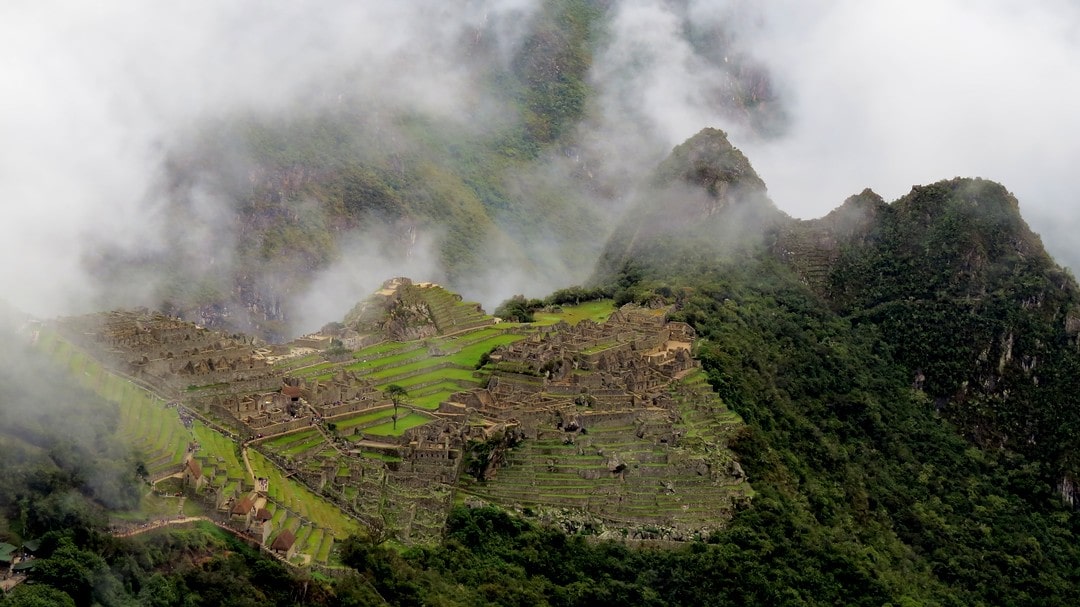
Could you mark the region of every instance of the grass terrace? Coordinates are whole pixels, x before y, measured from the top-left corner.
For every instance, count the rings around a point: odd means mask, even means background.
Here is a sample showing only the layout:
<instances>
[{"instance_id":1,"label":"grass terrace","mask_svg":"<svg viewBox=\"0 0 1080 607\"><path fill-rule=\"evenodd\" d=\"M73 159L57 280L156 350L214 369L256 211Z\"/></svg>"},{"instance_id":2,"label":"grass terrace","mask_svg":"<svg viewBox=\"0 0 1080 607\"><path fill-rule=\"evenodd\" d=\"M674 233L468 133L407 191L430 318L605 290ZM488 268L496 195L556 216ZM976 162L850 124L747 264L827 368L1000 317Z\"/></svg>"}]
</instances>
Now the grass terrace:
<instances>
[{"instance_id":1,"label":"grass terrace","mask_svg":"<svg viewBox=\"0 0 1080 607\"><path fill-rule=\"evenodd\" d=\"M295 456L313 449L325 443L324 437L320 434L315 434L317 435L302 441L296 442L281 450L281 454L288 456Z\"/></svg>"},{"instance_id":2,"label":"grass terrace","mask_svg":"<svg viewBox=\"0 0 1080 607\"><path fill-rule=\"evenodd\" d=\"M370 373L367 378L377 383L383 379L395 377L449 364L452 364L448 357L431 357L408 363L381 368L377 371Z\"/></svg>"},{"instance_id":3,"label":"grass terrace","mask_svg":"<svg viewBox=\"0 0 1080 607\"><path fill-rule=\"evenodd\" d=\"M616 309L613 299L600 300L587 302L577 305L562 306L560 312L551 312L541 311L534 313L534 326L547 326L556 324L561 321L565 321L571 325L576 324L582 320L589 319L599 323L604 322Z\"/></svg>"},{"instance_id":4,"label":"grass terrace","mask_svg":"<svg viewBox=\"0 0 1080 607\"><path fill-rule=\"evenodd\" d=\"M322 374L325 370L334 368L336 364L332 362L324 362L297 369L293 374L293 375L301 377L310 377Z\"/></svg>"},{"instance_id":5,"label":"grass terrace","mask_svg":"<svg viewBox=\"0 0 1080 607\"><path fill-rule=\"evenodd\" d=\"M389 419L393 414L393 407L387 407L376 411L367 413L354 417L341 420L334 422L336 427L339 432L350 430L355 427L385 419Z\"/></svg>"},{"instance_id":6,"label":"grass terrace","mask_svg":"<svg viewBox=\"0 0 1080 607\"><path fill-rule=\"evenodd\" d=\"M458 386L451 389L445 389L434 392L429 392L425 394L411 398L408 403L420 409L430 410L433 411L438 409L440 404L446 400L453 394L464 389Z\"/></svg>"},{"instance_id":7,"label":"grass terrace","mask_svg":"<svg viewBox=\"0 0 1080 607\"><path fill-rule=\"evenodd\" d=\"M373 358L390 354L406 348L412 347L412 343L406 342L386 341L362 349L355 352L353 357L362 360L368 358Z\"/></svg>"},{"instance_id":8,"label":"grass terrace","mask_svg":"<svg viewBox=\"0 0 1080 607\"><path fill-rule=\"evenodd\" d=\"M507 333L493 335L482 340L473 343L464 347L458 352L445 358L458 365L465 366L474 367L483 355L495 347L508 344L523 339L522 335Z\"/></svg>"},{"instance_id":9,"label":"grass terrace","mask_svg":"<svg viewBox=\"0 0 1080 607\"><path fill-rule=\"evenodd\" d=\"M450 380L463 381L479 385L480 381L474 374L475 370L456 368L443 368L434 370L428 373L413 376L399 381L393 382L403 387L411 392L415 386L427 384L430 382L436 382L440 383Z\"/></svg>"},{"instance_id":10,"label":"grass terrace","mask_svg":"<svg viewBox=\"0 0 1080 607\"><path fill-rule=\"evenodd\" d=\"M335 539L343 539L349 535L359 532L361 526L356 521L344 515L338 507L312 492L298 482L285 477L284 473L257 451L249 450L249 458L256 475L269 478L269 496L303 518L317 523L328 531ZM275 513L275 527L278 527L277 520L280 516L283 525L289 524L287 511L279 510Z\"/></svg>"},{"instance_id":11,"label":"grass terrace","mask_svg":"<svg viewBox=\"0 0 1080 607\"><path fill-rule=\"evenodd\" d=\"M290 369L295 369L315 364L323 358L318 352L301 356L287 358L277 361L272 365L276 368L285 370Z\"/></svg>"},{"instance_id":12,"label":"grass terrace","mask_svg":"<svg viewBox=\"0 0 1080 607\"><path fill-rule=\"evenodd\" d=\"M347 365L345 369L360 371L370 371L414 359L414 358L427 356L426 349L421 342L409 342L402 347L391 351L385 355L368 354L368 349L359 350L354 356L360 361ZM381 346L372 346L376 349Z\"/></svg>"},{"instance_id":13,"label":"grass terrace","mask_svg":"<svg viewBox=\"0 0 1080 607\"><path fill-rule=\"evenodd\" d=\"M57 362L64 365L83 385L104 399L118 405L120 414L116 434L117 438L135 448L151 476L164 472L183 462L192 435L180 420L177 410L165 407L165 401L125 379L106 370L97 362L56 335L49 333L40 342L41 347L51 350Z\"/></svg>"},{"instance_id":14,"label":"grass terrace","mask_svg":"<svg viewBox=\"0 0 1080 607\"><path fill-rule=\"evenodd\" d=\"M388 421L378 425L367 428L363 430L364 434L376 436L400 436L408 429L422 425L431 421L433 418L429 416L416 413L410 413L399 419L395 425L393 421Z\"/></svg>"},{"instance_id":15,"label":"grass terrace","mask_svg":"<svg viewBox=\"0 0 1080 607\"><path fill-rule=\"evenodd\" d=\"M212 463L215 468L224 470L228 479L239 480L247 477L247 472L245 467L239 459L235 442L203 424L201 421L195 420L192 427L192 432L200 445L197 455Z\"/></svg>"},{"instance_id":16,"label":"grass terrace","mask_svg":"<svg viewBox=\"0 0 1080 607\"><path fill-rule=\"evenodd\" d=\"M297 442L302 442L310 439L315 436L320 434L317 429L313 428L282 435L266 440L260 445L274 450L279 450L284 448Z\"/></svg>"}]
</instances>

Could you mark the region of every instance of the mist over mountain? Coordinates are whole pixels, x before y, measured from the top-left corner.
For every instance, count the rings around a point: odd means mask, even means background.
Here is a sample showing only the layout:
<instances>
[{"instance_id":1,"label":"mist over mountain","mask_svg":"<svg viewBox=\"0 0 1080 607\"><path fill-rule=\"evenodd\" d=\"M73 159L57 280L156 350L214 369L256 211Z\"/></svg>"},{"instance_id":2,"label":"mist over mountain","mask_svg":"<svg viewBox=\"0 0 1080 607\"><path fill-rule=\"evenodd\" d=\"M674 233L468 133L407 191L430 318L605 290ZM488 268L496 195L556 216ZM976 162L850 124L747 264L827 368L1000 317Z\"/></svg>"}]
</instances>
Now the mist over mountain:
<instances>
[{"instance_id":1,"label":"mist over mountain","mask_svg":"<svg viewBox=\"0 0 1080 607\"><path fill-rule=\"evenodd\" d=\"M385 7L362 3L326 3L319 10L263 3L156 7L114 1L93 12L66 2L14 3L4 7L6 61L13 84L4 120L4 219L21 229L4 247L5 277L24 285L12 301L41 313L90 309L136 301L238 326L266 326L266 335L281 336L312 329L356 300L389 274L410 274L445 281L490 306L514 292L535 295L586 278L606 236L653 165L706 124L722 128L753 158L779 208L798 217L821 216L850 193L869 186L892 199L912 185L958 174L994 177L1015 191L1052 250L1067 262L1073 172L1065 164L1076 129L1070 80L1052 76L1078 52L1067 31L1078 19L1071 5L995 3L978 8L948 1L923 12L917 29L898 3L870 9L849 2L761 7L738 1L541 2L505 0L469 3L452 9L438 3ZM960 36L930 34L967 23ZM297 259L286 261L281 249L299 248ZM948 46L963 39L963 53Z\"/></svg>"},{"instance_id":2,"label":"mist over mountain","mask_svg":"<svg viewBox=\"0 0 1080 607\"><path fill-rule=\"evenodd\" d=\"M466 2L190 2L168 6L121 0L95 4L13 1L0 7L0 64L9 82L0 111L0 217L10 229L0 245L4 334L0 447L14 467L0 491L0 543L44 537L43 570L0 604L52 589L80 604L124 604L160 596L159 604L339 604L734 605L757 604L1074 604L1080 601L1080 459L1080 290L1070 269L1080 258L1070 236L1080 221L1080 175L1069 162L1080 155L1080 84L1069 75L1080 61L1080 8L1066 1L945 1L918 7L892 0L755 3L741 0L473 0ZM197 528L136 543L109 535L102 518L139 503L139 452L112 437L114 409L80 386L79 369L55 370L33 346L35 318L143 306L204 325L280 343L336 320L394 275L439 283L490 310L509 297L520 317L595 297L657 309L692 328L704 386L745 423L729 445L751 490L720 530L680 545L642 548L557 530L531 508L454 503L439 544L401 551L384 543L394 530L372 527L340 544L333 581L292 568ZM426 341L395 362L446 355ZM681 436L710 451L716 436ZM351 362L352 353L337 339L336 354Z\"/></svg>"}]
</instances>

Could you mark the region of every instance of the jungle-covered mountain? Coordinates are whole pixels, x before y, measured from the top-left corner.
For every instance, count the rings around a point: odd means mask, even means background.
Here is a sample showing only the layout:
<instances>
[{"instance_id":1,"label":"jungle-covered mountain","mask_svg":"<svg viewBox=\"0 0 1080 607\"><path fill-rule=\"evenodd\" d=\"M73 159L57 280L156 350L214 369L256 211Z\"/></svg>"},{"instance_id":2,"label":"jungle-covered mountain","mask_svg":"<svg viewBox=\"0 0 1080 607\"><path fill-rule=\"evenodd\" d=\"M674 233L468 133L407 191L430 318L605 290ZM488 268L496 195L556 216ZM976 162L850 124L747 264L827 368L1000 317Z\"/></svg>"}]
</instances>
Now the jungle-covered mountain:
<instances>
[{"instance_id":1,"label":"jungle-covered mountain","mask_svg":"<svg viewBox=\"0 0 1080 607\"><path fill-rule=\"evenodd\" d=\"M672 152L609 241L587 294L613 294L617 301L666 302L704 338L696 353L720 397L743 417L748 429L733 446L757 493L725 528L702 541L670 546L632 546L567 535L490 507L454 511L441 544L398 551L360 535L347 542L340 556L350 571L332 582L283 569L206 528L123 541L101 533L101 515L113 506L108 495L130 496L135 477L111 463L112 493L95 493L92 450L72 472L51 452L25 446L6 494L31 497L5 501L6 537L11 542L31 533L45 537L38 584L20 586L4 603L14 605L57 590L80 604L118 604L160 596L159 604L337 604L556 605L1073 604L1080 598L1075 500L1076 287L1072 276L1054 264L1019 214L1016 200L1000 185L980 179L956 179L918 187L892 204L865 190L822 219L798 222L775 210L748 160L718 130L705 130ZM30 408L12 434L49 410ZM78 575L59 575L79 562ZM655 221L658 205L667 221Z\"/></svg>"},{"instance_id":2,"label":"jungle-covered mountain","mask_svg":"<svg viewBox=\"0 0 1080 607\"><path fill-rule=\"evenodd\" d=\"M533 296L586 279L639 168L657 162L665 152L653 133L639 132L629 116L614 123L600 107L590 72L614 11L606 1L553 0L523 22L519 43L508 57L492 24L471 29L448 50L474 93L462 107L443 108L444 100L423 98L423 87L409 103L365 86L363 63L316 83L302 101L273 112L245 111L208 120L168 141L163 182L151 196L161 200L166 229L160 241L135 253L105 243L86 262L105 284L123 284L128 276L141 276L156 286L147 303L212 326L233 327L276 341L320 325L307 311L327 294L358 299L387 277L373 265L439 282L490 305L525 289ZM712 104L762 136L778 128L780 113L765 71L729 47L729 36L717 27L695 26L694 42L707 60L727 66L731 78L716 83Z\"/></svg>"},{"instance_id":3,"label":"jungle-covered mountain","mask_svg":"<svg viewBox=\"0 0 1080 607\"><path fill-rule=\"evenodd\" d=\"M640 181L590 136L596 100L588 75L610 6L603 1L549 1L511 62L501 62L483 29L461 40L459 50L476 70L480 104L454 120L399 109L362 90L342 96L332 82L312 95L322 101L286 113L225 116L170 148L165 212L177 226L154 251L134 256L106 248L88 262L103 280L166 277L154 295L160 307L215 325L254 329L272 340L294 333L309 291L360 268L331 271L350 259L422 261L435 279L474 295L499 280L499 267L530 268L530 277L554 289L584 283L581 293L612 294L620 302L667 303L703 337L697 354L721 398L745 420L748 429L734 446L757 494L725 529L702 541L674 546L634 546L566 535L492 508L455 510L441 544L401 551L355 536L341 555L349 570L333 580L291 571L206 528L124 539L107 534L106 516L140 496L138 463L124 446L104 441L113 410L20 347L4 353L0 542L40 541L38 569L0 604L393 605L1063 605L1080 603L1080 523L1076 513L1080 299L1074 278L1048 256L1006 187L983 179L952 179L918 187L891 203L866 189L823 218L801 222L779 212L749 160L718 130L706 129L662 159L646 154ZM784 122L765 75L748 61L716 97L736 121L765 137ZM691 38L719 61L725 55L724 37L701 31Z\"/></svg>"}]
</instances>

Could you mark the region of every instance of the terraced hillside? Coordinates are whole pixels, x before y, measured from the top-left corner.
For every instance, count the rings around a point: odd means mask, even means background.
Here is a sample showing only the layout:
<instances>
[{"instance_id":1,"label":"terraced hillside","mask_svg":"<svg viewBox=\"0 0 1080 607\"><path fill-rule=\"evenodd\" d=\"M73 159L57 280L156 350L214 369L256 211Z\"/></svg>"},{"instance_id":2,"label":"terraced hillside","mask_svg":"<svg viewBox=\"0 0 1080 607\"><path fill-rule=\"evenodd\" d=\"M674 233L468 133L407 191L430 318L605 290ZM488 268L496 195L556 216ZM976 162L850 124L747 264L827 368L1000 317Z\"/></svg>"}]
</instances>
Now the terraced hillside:
<instances>
[{"instance_id":1,"label":"terraced hillside","mask_svg":"<svg viewBox=\"0 0 1080 607\"><path fill-rule=\"evenodd\" d=\"M217 337L158 314L111 312L104 323L83 316L65 328L89 348L98 340L113 357L139 370L148 363L124 349L152 353L154 369L176 368L189 376L181 410L188 417L167 423L164 402L154 407L135 398L152 392L98 379L101 388L131 402L128 439L147 451L160 475L182 471L184 487L234 524L296 562L320 562L344 528L356 529L360 520L372 533L408 544L436 540L453 502L480 500L527 511L558 512L569 529L587 525L615 537L685 540L708 534L722 524L750 490L726 443L742 422L712 394L690 353L695 334L688 324L669 321L669 309L628 306L616 310L608 300L542 310L536 324L501 323L437 285L395 279L341 322L282 346L253 345L241 336ZM73 373L105 374L99 365L87 373L85 357L65 362ZM170 356L193 357L197 363L175 363ZM164 377L165 389L177 383ZM196 351L186 344L199 339Z\"/></svg>"},{"instance_id":2,"label":"terraced hillside","mask_svg":"<svg viewBox=\"0 0 1080 607\"><path fill-rule=\"evenodd\" d=\"M491 479L465 484L462 500L478 498L500 506L533 512L559 521L571 530L585 527L609 537L650 538L660 536L671 538L673 529L696 529L703 533L720 527L731 517L734 504L753 495L741 469L726 451L726 442L742 424L737 415L726 408L710 390L702 371L694 371L670 387L679 414L674 423L666 411L645 410L630 420L592 422L587 413L579 417L584 429L576 433L546 432L532 440L527 438L507 452L506 461ZM582 514L567 514L566 508L578 509Z\"/></svg>"},{"instance_id":3,"label":"terraced hillside","mask_svg":"<svg viewBox=\"0 0 1080 607\"><path fill-rule=\"evenodd\" d=\"M345 316L345 326L361 335L377 335L400 341L419 339L436 335L446 335L494 324L494 319L486 314L477 302L463 302L460 296L432 283L415 283L405 278L395 278L385 283L382 288L371 297L360 303Z\"/></svg>"},{"instance_id":4,"label":"terraced hillside","mask_svg":"<svg viewBox=\"0 0 1080 607\"><path fill-rule=\"evenodd\" d=\"M83 384L108 401L119 405L121 413L116 437L137 449L151 479L159 479L178 472L185 459L192 436L179 417L177 409L166 407L166 402L149 391L107 370L92 358L51 332L43 332L37 344Z\"/></svg>"},{"instance_id":5,"label":"terraced hillside","mask_svg":"<svg viewBox=\"0 0 1080 607\"><path fill-rule=\"evenodd\" d=\"M236 498L252 490L254 482L241 458L240 447L233 438L224 435L197 419L182 418L182 411L146 389L106 369L88 355L52 332L43 332L37 344L82 383L107 400L119 405L120 415L116 435L117 439L133 446L140 454L152 482L180 475L189 456L196 463L206 483L195 490L195 496L205 498L211 511L217 503L226 511ZM329 564L335 539L341 539L361 529L359 523L342 513L340 509L318 496L255 453L251 457L253 473L270 480L264 501L259 503L272 515L266 540L270 545L285 529L294 534L296 548L293 560L298 564L314 563ZM323 441L316 430L297 438L308 439L313 434Z\"/></svg>"},{"instance_id":6,"label":"terraced hillside","mask_svg":"<svg viewBox=\"0 0 1080 607\"><path fill-rule=\"evenodd\" d=\"M279 468L256 451L249 451L252 468L258 477L268 479L265 507L272 516L271 523L274 530L268 542L272 542L286 529L295 536L298 552L305 556L298 557L301 562L315 561L321 563L329 562L334 540L342 540L351 534L359 532L360 526L355 520L343 514L341 509L303 486L289 480Z\"/></svg>"}]
</instances>

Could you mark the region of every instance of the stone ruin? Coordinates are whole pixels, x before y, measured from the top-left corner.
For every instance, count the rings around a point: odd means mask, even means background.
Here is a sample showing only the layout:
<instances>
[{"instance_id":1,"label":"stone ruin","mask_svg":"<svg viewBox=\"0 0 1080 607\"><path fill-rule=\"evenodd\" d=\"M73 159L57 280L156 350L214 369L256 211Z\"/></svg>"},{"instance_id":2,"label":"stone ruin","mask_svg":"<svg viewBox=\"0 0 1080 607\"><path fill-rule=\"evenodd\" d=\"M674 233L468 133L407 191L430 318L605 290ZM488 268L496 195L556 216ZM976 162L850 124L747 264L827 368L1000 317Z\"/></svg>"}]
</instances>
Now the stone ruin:
<instances>
[{"instance_id":1,"label":"stone ruin","mask_svg":"<svg viewBox=\"0 0 1080 607\"><path fill-rule=\"evenodd\" d=\"M381 436L334 448L341 454L337 459L312 459L323 447L295 455L296 476L371 522L387 516L380 503L410 504L396 509L394 524L403 540L437 535L445 519L454 490L466 483L469 471L496 484L503 468L513 472L517 445L557 443L572 446L602 464L580 473L582 479L595 481L686 474L711 478L728 464L670 448L690 444L683 435L681 399L673 396L678 379L699 367L690 352L696 333L688 324L668 321L669 310L624 306L602 323L585 320L573 326L561 321L491 352L487 387L459 392L442 402L430 422L407 430L400 436ZM273 362L287 356L289 348L263 346L242 335L227 335L145 310L68 318L58 322L58 331L71 342L97 354L108 365L237 428L246 439L267 438L393 406L389 399L361 374L338 367L329 378L302 380L275 368ZM431 326L476 328L492 321L477 321L466 307L453 308L439 287L400 279L384 284L383 303L399 298L420 311L419 292ZM584 510L604 520L651 524L655 519L630 516L622 494L611 493L602 506L571 498L564 506ZM646 450L633 457L607 450L590 433L616 432ZM327 338L308 335L290 347L320 350ZM473 449L484 444L492 446L479 464ZM701 521L687 518L680 535ZM554 456L548 466L555 471L563 465ZM496 502L513 504L514 496L504 496ZM344 497L349 487L356 489L354 497ZM669 518L655 520L677 526Z\"/></svg>"},{"instance_id":2,"label":"stone ruin","mask_svg":"<svg viewBox=\"0 0 1080 607\"><path fill-rule=\"evenodd\" d=\"M257 353L253 338L238 334L225 334L155 312L140 309L132 311L118 311L67 318L57 322L57 330L68 341L91 352L113 369L151 385L162 394L174 399L192 387L222 385L234 388L236 384L272 384L274 374L265 357Z\"/></svg>"}]
</instances>

